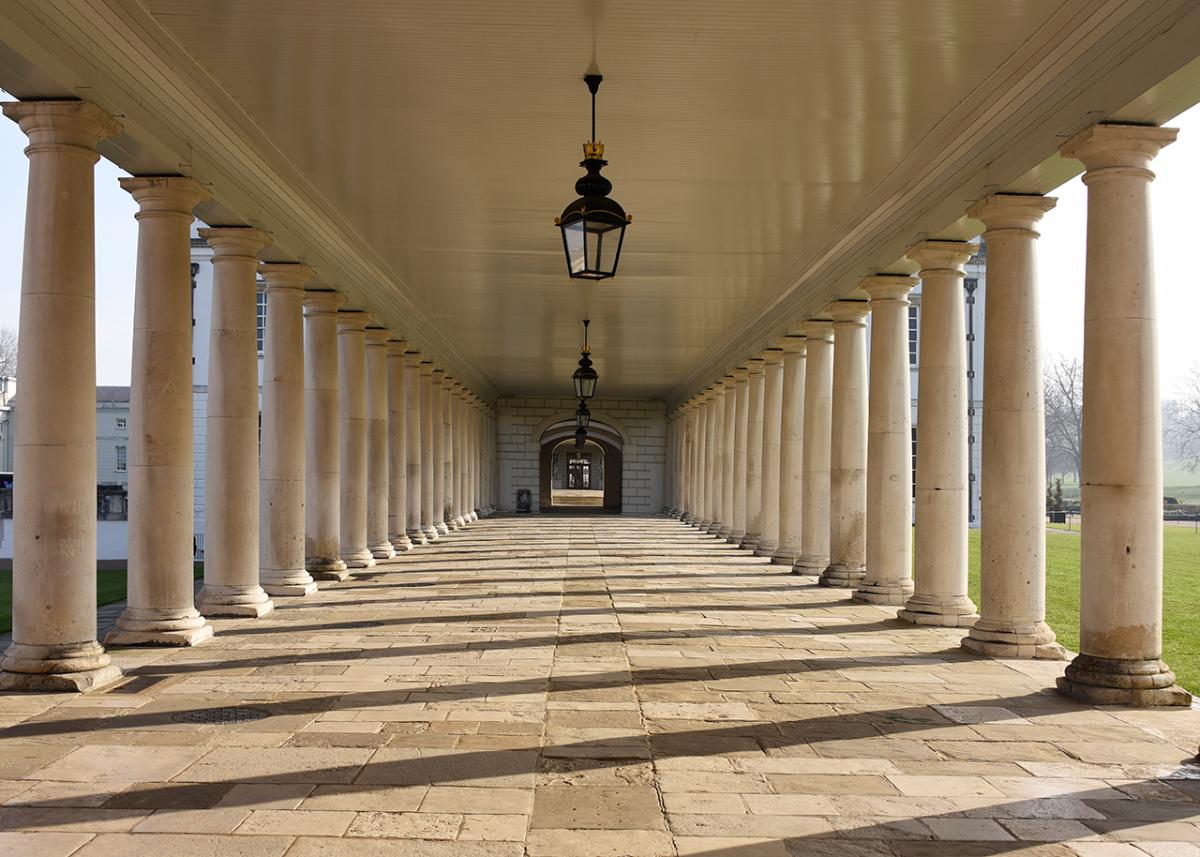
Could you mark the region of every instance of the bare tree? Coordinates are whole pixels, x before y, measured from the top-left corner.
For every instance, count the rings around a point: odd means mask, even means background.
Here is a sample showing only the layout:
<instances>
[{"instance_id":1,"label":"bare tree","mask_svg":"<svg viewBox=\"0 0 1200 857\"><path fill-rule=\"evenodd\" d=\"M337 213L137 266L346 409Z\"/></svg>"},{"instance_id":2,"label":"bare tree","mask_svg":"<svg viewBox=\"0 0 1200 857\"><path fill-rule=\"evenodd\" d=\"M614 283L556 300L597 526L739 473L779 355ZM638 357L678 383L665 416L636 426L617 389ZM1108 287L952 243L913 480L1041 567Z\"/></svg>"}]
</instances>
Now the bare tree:
<instances>
[{"instance_id":1,"label":"bare tree","mask_svg":"<svg viewBox=\"0 0 1200 857\"><path fill-rule=\"evenodd\" d=\"M1181 386L1181 394L1171 404L1166 433L1169 439L1174 443L1175 449L1185 467L1192 471L1200 469L1200 364L1196 364Z\"/></svg>"},{"instance_id":2,"label":"bare tree","mask_svg":"<svg viewBox=\"0 0 1200 857\"><path fill-rule=\"evenodd\" d=\"M17 333L9 327L0 327L0 377L15 376L17 372Z\"/></svg>"},{"instance_id":3,"label":"bare tree","mask_svg":"<svg viewBox=\"0 0 1200 857\"><path fill-rule=\"evenodd\" d=\"M1082 416L1083 391L1082 364L1078 358L1065 358L1059 357L1047 364L1044 369L1046 451L1049 471L1079 475L1081 466Z\"/></svg>"}]
</instances>

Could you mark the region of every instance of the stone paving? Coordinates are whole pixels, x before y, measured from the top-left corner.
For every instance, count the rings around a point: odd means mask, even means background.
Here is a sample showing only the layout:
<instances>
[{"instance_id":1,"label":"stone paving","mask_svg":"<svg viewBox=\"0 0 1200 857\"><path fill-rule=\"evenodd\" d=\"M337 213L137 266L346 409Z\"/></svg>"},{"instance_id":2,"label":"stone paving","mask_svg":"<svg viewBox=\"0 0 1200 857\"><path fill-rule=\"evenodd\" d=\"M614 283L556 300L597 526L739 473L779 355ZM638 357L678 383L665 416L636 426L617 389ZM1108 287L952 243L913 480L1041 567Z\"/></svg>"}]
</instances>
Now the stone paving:
<instances>
[{"instance_id":1,"label":"stone paving","mask_svg":"<svg viewBox=\"0 0 1200 857\"><path fill-rule=\"evenodd\" d=\"M0 854L18 857L375 857L379 855L508 857L841 855L1042 855L1056 857L1200 857L1200 711L1087 709L1051 691L1062 662L1001 662L967 654L958 645L962 631L910 626L894 619L894 609L852 603L845 590L825 589L667 518L581 517L495 518L301 599L277 600L278 610L259 620L218 620L216 638L192 650L117 650L129 678L120 686L88 696L0 696ZM178 715L223 710L232 723L182 723Z\"/></svg>"}]
</instances>

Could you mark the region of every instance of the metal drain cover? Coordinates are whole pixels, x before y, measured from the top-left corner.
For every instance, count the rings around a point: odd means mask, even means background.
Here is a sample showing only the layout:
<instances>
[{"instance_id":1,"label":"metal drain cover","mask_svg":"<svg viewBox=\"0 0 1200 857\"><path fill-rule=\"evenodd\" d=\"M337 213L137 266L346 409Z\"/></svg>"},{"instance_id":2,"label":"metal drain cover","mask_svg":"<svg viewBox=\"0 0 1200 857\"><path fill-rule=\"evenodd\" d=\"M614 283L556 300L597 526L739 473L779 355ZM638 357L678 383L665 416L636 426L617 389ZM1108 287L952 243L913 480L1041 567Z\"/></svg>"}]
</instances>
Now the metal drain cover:
<instances>
[{"instance_id":1,"label":"metal drain cover","mask_svg":"<svg viewBox=\"0 0 1200 857\"><path fill-rule=\"evenodd\" d=\"M255 721L271 717L270 712L260 708L248 707L228 706L179 712L172 716L172 720L176 722L203 724L232 724Z\"/></svg>"}]
</instances>

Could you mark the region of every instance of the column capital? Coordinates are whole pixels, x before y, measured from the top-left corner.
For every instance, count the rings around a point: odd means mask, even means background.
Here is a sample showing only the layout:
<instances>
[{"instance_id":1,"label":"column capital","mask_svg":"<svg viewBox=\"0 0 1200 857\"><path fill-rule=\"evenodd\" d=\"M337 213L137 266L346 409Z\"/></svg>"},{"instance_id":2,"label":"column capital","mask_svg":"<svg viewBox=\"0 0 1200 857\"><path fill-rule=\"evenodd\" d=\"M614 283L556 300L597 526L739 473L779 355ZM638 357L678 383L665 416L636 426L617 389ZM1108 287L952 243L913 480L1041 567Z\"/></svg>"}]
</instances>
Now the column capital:
<instances>
[{"instance_id":1,"label":"column capital","mask_svg":"<svg viewBox=\"0 0 1200 857\"><path fill-rule=\"evenodd\" d=\"M872 303L888 300L905 300L910 292L920 281L917 277L906 274L881 273L869 276L860 281L859 287L869 295Z\"/></svg>"},{"instance_id":2,"label":"column capital","mask_svg":"<svg viewBox=\"0 0 1200 857\"><path fill-rule=\"evenodd\" d=\"M270 234L254 227L207 227L198 230L199 236L204 239L213 250L214 259L233 257L249 258L257 260L258 253L272 241Z\"/></svg>"},{"instance_id":3,"label":"column capital","mask_svg":"<svg viewBox=\"0 0 1200 857\"><path fill-rule=\"evenodd\" d=\"M387 348L389 344L390 331L385 328L372 326L366 328L365 334L366 344L369 347L376 347Z\"/></svg>"},{"instance_id":4,"label":"column capital","mask_svg":"<svg viewBox=\"0 0 1200 857\"><path fill-rule=\"evenodd\" d=\"M390 357L405 359L410 345L407 341L400 339L389 339L386 343L389 358Z\"/></svg>"},{"instance_id":5,"label":"column capital","mask_svg":"<svg viewBox=\"0 0 1200 857\"><path fill-rule=\"evenodd\" d=\"M431 361L421 359L419 352L414 352L418 361L419 373L423 376L432 376L433 372L433 365Z\"/></svg>"},{"instance_id":6,"label":"column capital","mask_svg":"<svg viewBox=\"0 0 1200 857\"><path fill-rule=\"evenodd\" d=\"M762 357L752 357L747 360L748 373L751 377L765 374L765 366L766 360Z\"/></svg>"},{"instance_id":7,"label":"column capital","mask_svg":"<svg viewBox=\"0 0 1200 857\"><path fill-rule=\"evenodd\" d=\"M310 290L304 292L303 304L305 317L311 317L325 315L334 315L346 300L345 296L339 292L331 290Z\"/></svg>"},{"instance_id":8,"label":"column capital","mask_svg":"<svg viewBox=\"0 0 1200 857\"><path fill-rule=\"evenodd\" d=\"M95 162L99 157L94 146L103 139L116 136L123 132L123 124L93 102L60 100L4 102L2 106L4 115L16 122L31 141L26 154L45 148L73 147L82 150Z\"/></svg>"},{"instance_id":9,"label":"column capital","mask_svg":"<svg viewBox=\"0 0 1200 857\"><path fill-rule=\"evenodd\" d=\"M779 352L780 363L787 354L802 354L806 353L807 345L807 337L803 334L798 332L794 332L786 335L777 342L777 348Z\"/></svg>"},{"instance_id":10,"label":"column capital","mask_svg":"<svg viewBox=\"0 0 1200 857\"><path fill-rule=\"evenodd\" d=\"M932 239L920 241L908 248L905 255L918 264L922 273L933 270L944 270L962 276L965 263L978 251L980 245L970 242Z\"/></svg>"},{"instance_id":11,"label":"column capital","mask_svg":"<svg viewBox=\"0 0 1200 857\"><path fill-rule=\"evenodd\" d=\"M315 273L312 268L302 264L294 263L264 263L259 265L258 272L263 278L266 284L266 292L281 290L300 290L311 280Z\"/></svg>"},{"instance_id":12,"label":"column capital","mask_svg":"<svg viewBox=\"0 0 1200 857\"><path fill-rule=\"evenodd\" d=\"M870 301L842 299L831 304L828 310L834 321L835 326L851 325L865 327L866 319L870 312Z\"/></svg>"},{"instance_id":13,"label":"column capital","mask_svg":"<svg viewBox=\"0 0 1200 857\"><path fill-rule=\"evenodd\" d=\"M1001 230L1018 230L1027 231L1038 237L1034 227L1044 214L1053 208L1057 202L1055 198L1029 194L992 194L978 201L967 209L967 215L985 224L985 234Z\"/></svg>"},{"instance_id":14,"label":"column capital","mask_svg":"<svg viewBox=\"0 0 1200 857\"><path fill-rule=\"evenodd\" d=\"M784 351L783 346L775 346L767 348L763 352L763 359L767 365L781 365L783 361Z\"/></svg>"},{"instance_id":15,"label":"column capital","mask_svg":"<svg viewBox=\"0 0 1200 857\"><path fill-rule=\"evenodd\" d=\"M1085 129L1064 143L1059 149L1061 156L1082 162L1088 172L1106 168L1131 168L1144 171L1149 179L1154 177L1148 169L1148 165L1161 149L1175 140L1179 129L1153 126L1114 124L1096 124Z\"/></svg>"},{"instance_id":16,"label":"column capital","mask_svg":"<svg viewBox=\"0 0 1200 857\"><path fill-rule=\"evenodd\" d=\"M739 366L732 372L735 382L740 383L747 382L749 377L749 368L744 366Z\"/></svg>"},{"instance_id":17,"label":"column capital","mask_svg":"<svg viewBox=\"0 0 1200 857\"><path fill-rule=\"evenodd\" d=\"M193 210L196 205L210 198L210 192L192 178L179 176L140 176L119 178L120 186L132 195L139 205L139 211L134 215L137 220L145 216L168 215L184 216L190 221L193 217Z\"/></svg>"},{"instance_id":18,"label":"column capital","mask_svg":"<svg viewBox=\"0 0 1200 857\"><path fill-rule=\"evenodd\" d=\"M732 371L723 376L720 385L724 390L729 390L733 388L736 380Z\"/></svg>"},{"instance_id":19,"label":"column capital","mask_svg":"<svg viewBox=\"0 0 1200 857\"><path fill-rule=\"evenodd\" d=\"M445 370L435 365L434 364L432 372L433 383L440 386L443 385L446 374Z\"/></svg>"},{"instance_id":20,"label":"column capital","mask_svg":"<svg viewBox=\"0 0 1200 857\"><path fill-rule=\"evenodd\" d=\"M364 332L371 316L365 311L354 309L337 310L337 333L342 334Z\"/></svg>"},{"instance_id":21,"label":"column capital","mask_svg":"<svg viewBox=\"0 0 1200 857\"><path fill-rule=\"evenodd\" d=\"M821 341L822 342L831 342L833 333L833 322L826 320L815 319L804 322L800 325L799 329L804 336L811 342Z\"/></svg>"}]
</instances>

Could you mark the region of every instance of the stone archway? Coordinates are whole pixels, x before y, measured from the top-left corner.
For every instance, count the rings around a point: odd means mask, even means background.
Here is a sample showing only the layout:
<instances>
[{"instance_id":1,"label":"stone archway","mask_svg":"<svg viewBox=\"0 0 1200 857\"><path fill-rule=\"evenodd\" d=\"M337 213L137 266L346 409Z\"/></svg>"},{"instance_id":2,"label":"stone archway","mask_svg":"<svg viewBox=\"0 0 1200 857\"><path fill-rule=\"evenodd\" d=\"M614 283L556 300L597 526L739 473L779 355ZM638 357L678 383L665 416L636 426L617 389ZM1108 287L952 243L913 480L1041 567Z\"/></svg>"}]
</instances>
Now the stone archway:
<instances>
[{"instance_id":1,"label":"stone archway","mask_svg":"<svg viewBox=\"0 0 1200 857\"><path fill-rule=\"evenodd\" d=\"M539 438L539 505L541 512L564 511L578 512L595 511L620 513L622 504L623 436L619 430L594 418L589 428L588 443L596 448L603 460L601 477L603 488L602 506L584 507L569 505L555 505L553 486L553 467L555 451L568 441L574 445L575 419L571 417L552 422L543 429Z\"/></svg>"}]
</instances>

